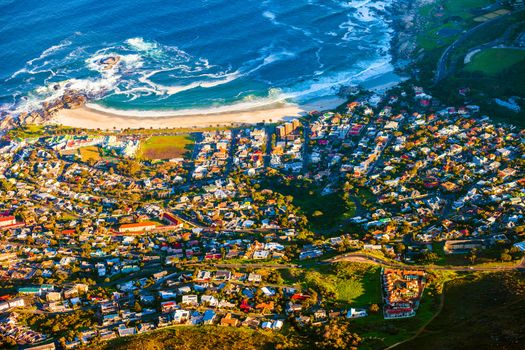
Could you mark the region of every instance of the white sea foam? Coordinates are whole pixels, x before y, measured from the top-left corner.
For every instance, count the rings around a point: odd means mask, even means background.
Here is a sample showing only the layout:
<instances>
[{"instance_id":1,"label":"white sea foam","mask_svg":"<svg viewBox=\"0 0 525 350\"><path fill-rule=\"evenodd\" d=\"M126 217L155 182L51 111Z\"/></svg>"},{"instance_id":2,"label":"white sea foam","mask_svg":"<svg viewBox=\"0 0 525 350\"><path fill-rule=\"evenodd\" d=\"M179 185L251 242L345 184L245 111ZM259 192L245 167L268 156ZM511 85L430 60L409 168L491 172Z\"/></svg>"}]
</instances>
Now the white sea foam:
<instances>
[{"instance_id":1,"label":"white sea foam","mask_svg":"<svg viewBox=\"0 0 525 350\"><path fill-rule=\"evenodd\" d=\"M269 19L272 23L277 24L279 23L277 21L276 23L276 18L275 14L270 11L265 11L261 14L266 18Z\"/></svg>"},{"instance_id":2,"label":"white sea foam","mask_svg":"<svg viewBox=\"0 0 525 350\"><path fill-rule=\"evenodd\" d=\"M362 62L361 68L345 72L340 72L330 76L326 76L314 81L310 81L297 84L289 88L284 89L281 98L285 100L289 100L299 102L303 102L324 96L332 96L336 94L340 86L357 85L370 79L391 73L393 71L393 67L387 58L378 60L369 62Z\"/></svg>"},{"instance_id":3,"label":"white sea foam","mask_svg":"<svg viewBox=\"0 0 525 350\"><path fill-rule=\"evenodd\" d=\"M368 22L376 21L377 19L372 13L370 8L366 7L358 9L357 14L357 18L363 21Z\"/></svg>"},{"instance_id":4,"label":"white sea foam","mask_svg":"<svg viewBox=\"0 0 525 350\"><path fill-rule=\"evenodd\" d=\"M173 95L185 91L197 88L211 88L229 83L241 77L249 75L262 68L275 62L291 58L295 56L295 54L286 50L278 52L273 52L266 56L262 56L249 62L238 70L231 72L209 73L204 73L191 75L191 78L198 79L190 84L182 85L175 85L173 86L155 83L151 78L160 73L172 70L179 70L180 66L172 68L160 70L156 70L145 73L139 78L139 81L151 87L158 95ZM184 69L185 73L195 73L201 71L197 69L196 70ZM209 62L201 59L205 64L206 67L210 67ZM262 51L271 51L270 47ZM179 78L188 78L188 76L179 76ZM120 93L127 93L127 90Z\"/></svg>"},{"instance_id":5,"label":"white sea foam","mask_svg":"<svg viewBox=\"0 0 525 350\"><path fill-rule=\"evenodd\" d=\"M67 39L62 41L58 44L52 46L42 52L38 57L31 60L27 61L27 65L31 65L35 62L47 57L54 53L59 51L64 48L72 44L72 41Z\"/></svg>"},{"instance_id":6,"label":"white sea foam","mask_svg":"<svg viewBox=\"0 0 525 350\"><path fill-rule=\"evenodd\" d=\"M263 11L262 16L266 18L273 24L277 26L287 27L295 31L301 32L303 35L319 43L322 43L322 40L319 39L312 35L312 32L307 29L283 22L277 20L276 15L276 14L270 11L266 10L267 11Z\"/></svg>"},{"instance_id":7,"label":"white sea foam","mask_svg":"<svg viewBox=\"0 0 525 350\"><path fill-rule=\"evenodd\" d=\"M261 50L259 56L235 67L222 67L207 58L195 57L175 46L168 46L156 41L135 37L94 52L88 47L77 48L66 55L61 51L71 45L71 41L64 41L45 50L36 58L28 62L26 66L13 74L10 79L20 75L25 82L35 80L45 82L45 86L28 94L19 106L26 110L42 102L58 98L69 89L79 90L90 96L99 97L113 95L127 95L131 101L146 96L155 96L159 100L193 89L209 89L232 82L239 78L255 79L268 85L279 84L283 86L292 81L292 77L284 77L278 82L272 82L263 68L281 61L296 59L300 62L300 53L281 49L275 43ZM342 23L320 29L287 23L286 17L273 10L269 1L263 3L262 16L274 24L303 34L319 44L324 43L320 38L333 41L329 36L341 37L341 41L334 44L344 48L365 52L372 59L382 53L383 57L366 62L353 61L341 62L352 68L345 72L334 72L329 55L322 49L326 46L315 44L315 58L311 50L314 68L304 76L306 81L280 89L270 89L265 97L245 96L240 103L225 106L213 107L213 113L257 107L277 102L294 101L300 102L321 96L333 95L340 85L356 84L391 70L388 53L390 36L385 19L385 9L392 1L355 0L350 2L330 3L330 9L338 13L344 11L348 18ZM102 60L111 56L120 56L120 62L107 70ZM176 112L181 115L206 113L203 109L183 110ZM151 115L151 111L137 111L138 115ZM62 76L75 78L56 83ZM164 115L174 115L175 111L167 111ZM321 5L315 1L310 1L311 6ZM214 97L209 101L223 101ZM359 41L359 46L353 41Z\"/></svg>"},{"instance_id":8,"label":"white sea foam","mask_svg":"<svg viewBox=\"0 0 525 350\"><path fill-rule=\"evenodd\" d=\"M138 51L147 51L152 50L158 48L158 46L156 43L152 42L145 41L144 39L140 37L135 37L137 38L132 38L125 40L125 43L132 47L134 49Z\"/></svg>"},{"instance_id":9,"label":"white sea foam","mask_svg":"<svg viewBox=\"0 0 525 350\"><path fill-rule=\"evenodd\" d=\"M305 82L288 89L272 88L268 90L267 96L261 97L250 95L244 97L241 102L225 105L215 106L203 108L179 109L175 110L121 110L105 107L91 102L87 106L92 109L117 115L123 116L146 117L160 117L177 116L200 115L244 111L248 111L252 109L264 107L278 103L296 103L305 104L317 100L321 97L335 95L335 88L342 85L352 84L356 85L365 81L383 76L392 75L393 68L389 61L384 59L371 62L364 62L361 69L350 72L342 72L332 76L323 78L316 82ZM389 81L385 82L385 86L395 84L398 78L394 75L389 77Z\"/></svg>"},{"instance_id":10,"label":"white sea foam","mask_svg":"<svg viewBox=\"0 0 525 350\"><path fill-rule=\"evenodd\" d=\"M226 74L219 76L215 76L218 80L210 80L196 81L192 83L186 85L174 86L169 86L156 83L152 82L149 78L153 75L158 73L160 71L156 71L144 75L143 77L139 78L140 81L147 84L152 87L154 92L157 94L162 94L173 95L185 91L197 88L208 88L215 87L221 85L226 84L236 79L241 75L238 71ZM214 77L213 75L209 75L207 76Z\"/></svg>"},{"instance_id":11,"label":"white sea foam","mask_svg":"<svg viewBox=\"0 0 525 350\"><path fill-rule=\"evenodd\" d=\"M275 62L288 59L295 57L295 54L291 52L286 50L282 50L278 52L271 52L273 49L273 45L272 47L263 49L262 51L266 52L270 51L271 53L248 62L247 67L243 73L245 75L253 73L258 70ZM253 63L257 63L254 67L250 67Z\"/></svg>"}]
</instances>

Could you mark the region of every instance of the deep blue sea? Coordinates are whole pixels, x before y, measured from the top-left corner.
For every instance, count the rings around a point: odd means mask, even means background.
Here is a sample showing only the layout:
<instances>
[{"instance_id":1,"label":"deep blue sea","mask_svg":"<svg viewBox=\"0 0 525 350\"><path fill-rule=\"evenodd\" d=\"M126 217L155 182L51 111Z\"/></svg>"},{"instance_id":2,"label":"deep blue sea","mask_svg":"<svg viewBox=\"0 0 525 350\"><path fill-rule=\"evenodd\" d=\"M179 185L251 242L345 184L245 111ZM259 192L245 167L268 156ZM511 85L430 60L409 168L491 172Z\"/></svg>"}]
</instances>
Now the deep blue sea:
<instances>
[{"instance_id":1,"label":"deep blue sea","mask_svg":"<svg viewBox=\"0 0 525 350\"><path fill-rule=\"evenodd\" d=\"M216 107L237 109L241 106L254 106L276 101L306 102L321 97L334 95L341 85L357 84L377 75L391 70L389 47L391 32L388 6L392 0L375 1L309 0L171 0L100 0L0 0L0 108L20 111L37 107L42 101L54 99L68 89L77 89L86 92L100 108L140 110L186 110ZM105 70L100 63L104 58L117 55L122 59L113 69Z\"/></svg>"}]
</instances>

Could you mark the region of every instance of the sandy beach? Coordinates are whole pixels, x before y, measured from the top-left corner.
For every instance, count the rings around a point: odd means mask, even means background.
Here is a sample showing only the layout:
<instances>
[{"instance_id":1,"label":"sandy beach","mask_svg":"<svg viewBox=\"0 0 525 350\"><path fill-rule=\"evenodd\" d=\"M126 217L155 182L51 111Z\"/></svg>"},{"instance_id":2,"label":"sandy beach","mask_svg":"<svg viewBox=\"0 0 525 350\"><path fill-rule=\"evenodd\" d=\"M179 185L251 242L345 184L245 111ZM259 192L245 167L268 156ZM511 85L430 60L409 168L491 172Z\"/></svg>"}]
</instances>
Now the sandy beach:
<instances>
[{"instance_id":1,"label":"sandy beach","mask_svg":"<svg viewBox=\"0 0 525 350\"><path fill-rule=\"evenodd\" d=\"M47 123L89 129L113 129L164 128L185 128L248 124L253 124L265 121L279 122L304 115L313 110L322 111L336 108L347 101L343 98L335 97L323 97L303 105L279 102L243 109L244 105L232 106L225 106L202 110L166 111L112 110L88 103L82 108L61 110ZM384 93L388 89L406 78L399 76L392 71L372 77L360 86L365 89L380 94ZM238 107L238 110L233 110L232 107Z\"/></svg>"},{"instance_id":2,"label":"sandy beach","mask_svg":"<svg viewBox=\"0 0 525 350\"><path fill-rule=\"evenodd\" d=\"M118 111L118 114L90 108L89 105L76 109L64 109L59 111L49 123L89 129L100 129L175 128L207 127L209 126L239 124L253 124L264 121L278 122L303 115L313 110L325 110L335 108L346 101L340 98L328 98L319 100L303 106L279 103L252 109L214 113L215 112L186 115L169 115L168 112L160 116L154 114L150 115L143 111L139 117L131 110L127 116L126 111Z\"/></svg>"}]
</instances>

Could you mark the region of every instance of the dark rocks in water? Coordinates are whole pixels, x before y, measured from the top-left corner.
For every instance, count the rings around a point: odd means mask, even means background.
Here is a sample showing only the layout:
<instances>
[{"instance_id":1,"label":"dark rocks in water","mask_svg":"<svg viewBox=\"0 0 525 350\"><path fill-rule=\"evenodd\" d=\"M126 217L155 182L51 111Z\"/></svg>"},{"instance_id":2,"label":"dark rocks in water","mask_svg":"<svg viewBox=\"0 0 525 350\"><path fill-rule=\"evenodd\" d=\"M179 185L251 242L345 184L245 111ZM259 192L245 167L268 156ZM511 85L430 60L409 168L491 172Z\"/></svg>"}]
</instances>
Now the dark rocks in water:
<instances>
[{"instance_id":1,"label":"dark rocks in water","mask_svg":"<svg viewBox=\"0 0 525 350\"><path fill-rule=\"evenodd\" d=\"M78 108L84 105L87 101L87 97L81 94L77 94L79 95L70 96L70 97L67 102L66 102L64 107L69 109L73 109Z\"/></svg>"},{"instance_id":2,"label":"dark rocks in water","mask_svg":"<svg viewBox=\"0 0 525 350\"><path fill-rule=\"evenodd\" d=\"M62 97L62 102L64 103L68 103L72 101L73 100L73 96L68 94L64 94Z\"/></svg>"},{"instance_id":3,"label":"dark rocks in water","mask_svg":"<svg viewBox=\"0 0 525 350\"><path fill-rule=\"evenodd\" d=\"M350 96L358 94L360 92L360 88L357 86L341 86L338 91L337 94L339 96L343 98L346 98Z\"/></svg>"},{"instance_id":4,"label":"dark rocks in water","mask_svg":"<svg viewBox=\"0 0 525 350\"><path fill-rule=\"evenodd\" d=\"M120 60L120 56L111 56L104 58L99 61L99 64L102 65L103 69L106 70L112 69Z\"/></svg>"},{"instance_id":5,"label":"dark rocks in water","mask_svg":"<svg viewBox=\"0 0 525 350\"><path fill-rule=\"evenodd\" d=\"M71 109L78 108L82 106L87 102L87 98L84 94L74 91L67 91L59 100L55 102L51 112L54 112L64 108Z\"/></svg>"},{"instance_id":6,"label":"dark rocks in water","mask_svg":"<svg viewBox=\"0 0 525 350\"><path fill-rule=\"evenodd\" d=\"M6 114L5 116L4 114L0 120L0 129L7 130L5 129L9 129L15 126L15 120L13 116L9 114Z\"/></svg>"},{"instance_id":7,"label":"dark rocks in water","mask_svg":"<svg viewBox=\"0 0 525 350\"><path fill-rule=\"evenodd\" d=\"M82 107L87 101L87 96L84 94L74 90L68 90L61 97L56 99L57 100L43 102L40 108L29 112L21 112L16 117L5 113L3 113L0 119L0 129L9 129L17 125L34 124L42 124L48 121L58 112L62 109L72 109Z\"/></svg>"}]
</instances>

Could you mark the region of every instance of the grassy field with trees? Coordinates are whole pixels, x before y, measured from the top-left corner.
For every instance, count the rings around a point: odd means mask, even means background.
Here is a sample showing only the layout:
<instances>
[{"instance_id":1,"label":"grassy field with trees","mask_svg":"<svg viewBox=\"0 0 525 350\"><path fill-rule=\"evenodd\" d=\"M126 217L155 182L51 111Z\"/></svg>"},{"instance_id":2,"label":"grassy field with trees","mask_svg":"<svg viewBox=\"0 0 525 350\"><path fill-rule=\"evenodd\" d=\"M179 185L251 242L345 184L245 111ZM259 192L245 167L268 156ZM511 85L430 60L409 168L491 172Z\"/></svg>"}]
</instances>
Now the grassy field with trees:
<instances>
[{"instance_id":1,"label":"grassy field with trees","mask_svg":"<svg viewBox=\"0 0 525 350\"><path fill-rule=\"evenodd\" d=\"M306 288L312 291L312 293L320 294L324 299L333 300L331 307L341 307L345 308L352 307L368 308L373 304L380 304L382 299L380 281L380 268L373 265L346 262L342 262L334 265L315 269L306 270L301 278Z\"/></svg>"},{"instance_id":2,"label":"grassy field with trees","mask_svg":"<svg viewBox=\"0 0 525 350\"><path fill-rule=\"evenodd\" d=\"M497 121L509 122L521 127L525 126L525 103L521 100L516 101L523 107L519 113L500 106L494 102L495 98L507 99L512 96L525 97L525 51L506 48L490 48L496 44L511 47L515 46L515 40L525 29L525 11L515 11L509 15L493 17L497 19L473 32L469 37L454 46L447 60L448 76L434 85L434 80L438 62L444 50L458 38L463 32L480 24L479 17L487 13L492 14L497 8L496 2L492 0L442 0L430 3L420 8L418 15L418 28L415 40L420 51L415 63L421 84L431 87L430 92L434 97L451 105L474 104L479 105L484 113ZM475 49L482 50L474 55L469 63L465 64L465 57ZM464 96L459 94L459 89L465 89L469 92ZM489 10L483 10L488 5L496 5Z\"/></svg>"},{"instance_id":3,"label":"grassy field with trees","mask_svg":"<svg viewBox=\"0 0 525 350\"><path fill-rule=\"evenodd\" d=\"M322 230L329 227L333 227L343 220L354 216L356 209L355 203L350 198L346 198L342 191L338 191L324 195L319 194L323 188L319 188L310 180L295 180L292 182L276 177L267 180L263 185L267 188L271 188L287 196L292 196L294 205L300 208L307 217L312 229L317 230Z\"/></svg>"}]
</instances>

